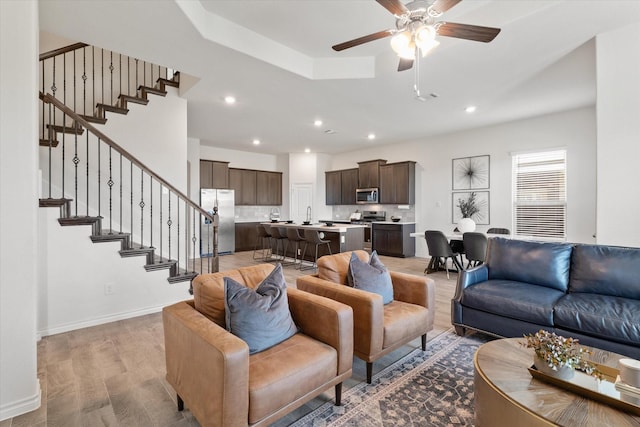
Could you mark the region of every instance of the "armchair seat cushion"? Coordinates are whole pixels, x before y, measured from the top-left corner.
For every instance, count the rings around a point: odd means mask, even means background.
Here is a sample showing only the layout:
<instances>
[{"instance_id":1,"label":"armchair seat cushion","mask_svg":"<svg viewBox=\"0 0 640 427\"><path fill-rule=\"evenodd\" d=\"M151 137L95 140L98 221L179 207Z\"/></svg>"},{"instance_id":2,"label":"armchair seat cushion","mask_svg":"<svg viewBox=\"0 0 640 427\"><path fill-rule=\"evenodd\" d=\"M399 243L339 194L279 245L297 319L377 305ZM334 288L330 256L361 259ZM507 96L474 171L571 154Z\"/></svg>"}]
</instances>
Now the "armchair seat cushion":
<instances>
[{"instance_id":1,"label":"armchair seat cushion","mask_svg":"<svg viewBox=\"0 0 640 427\"><path fill-rule=\"evenodd\" d=\"M553 308L557 301L566 294L562 291L545 286L540 286L508 280L489 280L466 288L462 298L462 304L468 307L510 318L546 326L554 326Z\"/></svg>"},{"instance_id":2,"label":"armchair seat cushion","mask_svg":"<svg viewBox=\"0 0 640 427\"><path fill-rule=\"evenodd\" d=\"M282 408L291 402L331 381L337 374L338 357L335 348L299 333L289 339L270 349L249 356L249 424L253 424ZM233 381L233 377L228 380Z\"/></svg>"},{"instance_id":3,"label":"armchair seat cushion","mask_svg":"<svg viewBox=\"0 0 640 427\"><path fill-rule=\"evenodd\" d=\"M586 293L571 293L562 298L555 306L555 322L557 327L575 331L585 334L633 345L640 346L640 300L635 300L619 297Z\"/></svg>"},{"instance_id":4,"label":"armchair seat cushion","mask_svg":"<svg viewBox=\"0 0 640 427\"><path fill-rule=\"evenodd\" d=\"M385 306L384 312L383 349L394 345L400 342L407 342L415 337L423 334L428 321L428 311L421 306L396 300L394 300Z\"/></svg>"}]
</instances>

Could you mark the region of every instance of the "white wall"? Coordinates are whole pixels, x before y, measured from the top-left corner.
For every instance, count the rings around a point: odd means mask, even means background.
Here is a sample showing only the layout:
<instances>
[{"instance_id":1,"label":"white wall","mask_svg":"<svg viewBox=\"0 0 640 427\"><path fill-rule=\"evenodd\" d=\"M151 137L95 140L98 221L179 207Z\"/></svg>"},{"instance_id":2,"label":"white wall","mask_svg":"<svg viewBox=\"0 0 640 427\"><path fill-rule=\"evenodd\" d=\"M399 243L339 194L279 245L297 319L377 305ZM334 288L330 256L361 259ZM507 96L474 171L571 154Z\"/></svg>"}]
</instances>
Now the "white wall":
<instances>
[{"instance_id":1,"label":"white wall","mask_svg":"<svg viewBox=\"0 0 640 427\"><path fill-rule=\"evenodd\" d=\"M36 1L0 1L0 211L0 421L35 409L40 406L40 387L37 377L36 321L38 245L37 214L38 185L37 128L38 124L37 107L38 6Z\"/></svg>"},{"instance_id":2,"label":"white wall","mask_svg":"<svg viewBox=\"0 0 640 427\"><path fill-rule=\"evenodd\" d=\"M595 112L593 108L580 109L451 134L436 137L425 140L387 146L342 154L333 158L331 168L338 169L353 167L360 161L382 158L392 162L407 160L416 160L416 231L429 229L452 230L455 226L452 222L452 195L451 166L453 158L490 154L490 225L478 225L478 230L484 231L490 226L511 228L511 152L562 147L567 148L568 190L568 221L567 240L574 242L592 242L595 229L595 191L596 181L595 166ZM419 238L416 248L417 256L426 256L426 243Z\"/></svg>"},{"instance_id":3,"label":"white wall","mask_svg":"<svg viewBox=\"0 0 640 427\"><path fill-rule=\"evenodd\" d=\"M603 244L627 245L640 248L640 191L637 186L640 181L640 168L637 163L640 157L640 50L629 48L629 40L640 40L640 24L636 24L598 36L596 40L597 74L597 174L598 178L597 193L597 242Z\"/></svg>"}]
</instances>

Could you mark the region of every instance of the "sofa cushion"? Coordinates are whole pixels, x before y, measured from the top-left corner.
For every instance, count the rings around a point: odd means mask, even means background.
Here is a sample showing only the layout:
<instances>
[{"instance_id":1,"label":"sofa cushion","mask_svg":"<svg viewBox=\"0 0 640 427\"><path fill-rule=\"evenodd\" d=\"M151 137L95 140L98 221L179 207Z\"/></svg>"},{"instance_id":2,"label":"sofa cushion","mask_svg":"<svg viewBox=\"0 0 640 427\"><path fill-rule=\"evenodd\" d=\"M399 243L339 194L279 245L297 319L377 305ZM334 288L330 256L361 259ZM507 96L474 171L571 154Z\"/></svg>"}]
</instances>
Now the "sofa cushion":
<instances>
[{"instance_id":1,"label":"sofa cushion","mask_svg":"<svg viewBox=\"0 0 640 427\"><path fill-rule=\"evenodd\" d=\"M271 273L274 268L274 264L261 264L253 266L243 267L239 269L216 273L202 274L198 275L193 281L193 287L194 305L197 310L222 328L226 328L224 294L224 277L229 277L242 284L253 289L257 287L265 277Z\"/></svg>"},{"instance_id":2,"label":"sofa cushion","mask_svg":"<svg viewBox=\"0 0 640 427\"><path fill-rule=\"evenodd\" d=\"M249 412L248 423L251 425L302 397L310 390L313 390L332 380L337 374L337 352L333 347L311 338L303 334L297 334L281 344L249 357ZM304 387L299 386L304 383Z\"/></svg>"},{"instance_id":3,"label":"sofa cushion","mask_svg":"<svg viewBox=\"0 0 640 427\"><path fill-rule=\"evenodd\" d=\"M383 343L382 347L385 348L392 346L400 342L406 342L414 337L426 333L425 327L428 323L428 310L422 306L395 300L384 307L384 321Z\"/></svg>"},{"instance_id":4,"label":"sofa cushion","mask_svg":"<svg viewBox=\"0 0 640 427\"><path fill-rule=\"evenodd\" d=\"M244 340L249 347L249 354L257 353L273 346L289 338L297 333L297 328L290 314L285 281L280 263L275 268L259 285L255 290L249 288L229 277L224 277L225 291L225 308L226 328L233 334Z\"/></svg>"},{"instance_id":5,"label":"sofa cushion","mask_svg":"<svg viewBox=\"0 0 640 427\"><path fill-rule=\"evenodd\" d=\"M489 280L466 288L463 294L461 304L465 306L498 315L546 326L554 326L553 308L556 302L565 294L558 290L543 286L507 280Z\"/></svg>"},{"instance_id":6,"label":"sofa cushion","mask_svg":"<svg viewBox=\"0 0 640 427\"><path fill-rule=\"evenodd\" d=\"M488 243L486 263L489 270L489 279L496 279L522 282L551 288L566 292L568 285L572 245L564 243L538 242L497 238L491 238Z\"/></svg>"},{"instance_id":7,"label":"sofa cushion","mask_svg":"<svg viewBox=\"0 0 640 427\"><path fill-rule=\"evenodd\" d=\"M598 245L577 245L573 250L571 266L571 273L569 285L569 292L576 292L600 294L640 300L640 248L628 248Z\"/></svg>"},{"instance_id":8,"label":"sofa cushion","mask_svg":"<svg viewBox=\"0 0 640 427\"><path fill-rule=\"evenodd\" d=\"M576 331L586 335L590 335L604 339L640 346L640 300L586 293L571 293L561 298L555 306L555 321L556 327Z\"/></svg>"},{"instance_id":9,"label":"sofa cushion","mask_svg":"<svg viewBox=\"0 0 640 427\"><path fill-rule=\"evenodd\" d=\"M369 263L360 260L356 254L352 251L348 272L348 284L356 289L360 289L368 292L372 292L383 296L383 304L387 304L393 301L393 287L390 275L387 269L378 258L376 251L373 251Z\"/></svg>"},{"instance_id":10,"label":"sofa cushion","mask_svg":"<svg viewBox=\"0 0 640 427\"><path fill-rule=\"evenodd\" d=\"M317 264L317 273L319 278L335 283L346 285L348 284L348 269L352 252L342 252L336 254L323 256L318 259ZM359 259L365 262L369 262L369 254L363 250L353 251Z\"/></svg>"}]
</instances>

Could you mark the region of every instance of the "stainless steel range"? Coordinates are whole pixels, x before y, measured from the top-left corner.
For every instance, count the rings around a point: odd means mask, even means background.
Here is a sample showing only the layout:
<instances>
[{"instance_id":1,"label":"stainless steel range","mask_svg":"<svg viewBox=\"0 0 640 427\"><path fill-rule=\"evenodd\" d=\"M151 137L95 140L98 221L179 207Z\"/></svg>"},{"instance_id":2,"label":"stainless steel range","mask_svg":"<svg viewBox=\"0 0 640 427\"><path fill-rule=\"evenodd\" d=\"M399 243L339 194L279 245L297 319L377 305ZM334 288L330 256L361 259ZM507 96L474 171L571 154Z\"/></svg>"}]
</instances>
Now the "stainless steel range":
<instances>
[{"instance_id":1,"label":"stainless steel range","mask_svg":"<svg viewBox=\"0 0 640 427\"><path fill-rule=\"evenodd\" d=\"M363 211L360 220L352 220L352 223L361 224L366 226L364 233L364 249L370 252L371 250L371 223L378 221L386 221L386 211Z\"/></svg>"}]
</instances>

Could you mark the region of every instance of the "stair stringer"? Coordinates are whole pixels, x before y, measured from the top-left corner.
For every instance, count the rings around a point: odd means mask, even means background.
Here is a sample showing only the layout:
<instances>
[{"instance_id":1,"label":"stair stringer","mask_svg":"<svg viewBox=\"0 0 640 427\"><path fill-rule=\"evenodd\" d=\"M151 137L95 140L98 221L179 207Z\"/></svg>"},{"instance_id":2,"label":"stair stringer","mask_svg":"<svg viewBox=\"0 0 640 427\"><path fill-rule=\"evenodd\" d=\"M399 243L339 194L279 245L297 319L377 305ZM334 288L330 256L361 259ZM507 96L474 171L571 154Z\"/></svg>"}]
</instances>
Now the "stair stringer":
<instances>
[{"instance_id":1,"label":"stair stringer","mask_svg":"<svg viewBox=\"0 0 640 427\"><path fill-rule=\"evenodd\" d=\"M168 283L166 271L144 271L145 257L122 258L119 254L120 242L94 243L90 240L91 226L61 227L58 221L60 208L41 208L39 212L40 238L39 268L38 335L45 336L161 311L163 307L187 298L190 282Z\"/></svg>"}]
</instances>

